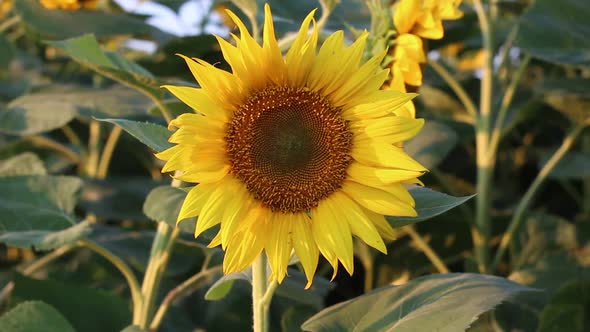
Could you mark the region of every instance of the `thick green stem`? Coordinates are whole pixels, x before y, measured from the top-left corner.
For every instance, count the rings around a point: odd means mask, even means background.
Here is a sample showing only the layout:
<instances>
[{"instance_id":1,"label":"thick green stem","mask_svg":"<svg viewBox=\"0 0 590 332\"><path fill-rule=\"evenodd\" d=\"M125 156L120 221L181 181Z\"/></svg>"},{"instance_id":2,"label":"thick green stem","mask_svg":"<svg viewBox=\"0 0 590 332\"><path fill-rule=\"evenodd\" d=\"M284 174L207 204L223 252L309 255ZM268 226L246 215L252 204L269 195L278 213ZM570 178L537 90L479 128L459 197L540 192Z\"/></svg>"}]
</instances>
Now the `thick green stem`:
<instances>
[{"instance_id":1,"label":"thick green stem","mask_svg":"<svg viewBox=\"0 0 590 332\"><path fill-rule=\"evenodd\" d=\"M572 146L577 138L583 130L586 124L582 123L573 128L565 137L561 145L542 168L537 176L520 201L517 207L507 230L504 234L502 238L494 260L494 266L497 266L500 262L504 254L514 235L519 228L524 219L523 216L533 200L535 195L544 181L553 169Z\"/></svg>"},{"instance_id":2,"label":"thick green stem","mask_svg":"<svg viewBox=\"0 0 590 332\"><path fill-rule=\"evenodd\" d=\"M268 310L269 306L264 304L263 299L267 291L268 283L267 285L266 257L264 253L261 253L254 262L252 266L252 286L253 320L253 332L269 332L269 327Z\"/></svg>"},{"instance_id":3,"label":"thick green stem","mask_svg":"<svg viewBox=\"0 0 590 332\"><path fill-rule=\"evenodd\" d=\"M158 294L160 283L168 263L172 247L179 232L179 228L173 228L165 222L159 222L156 234L153 242L150 256L144 277L141 290L143 297L142 305L134 312L134 319L133 323L143 329L147 329L150 324L154 311L155 302Z\"/></svg>"},{"instance_id":4,"label":"thick green stem","mask_svg":"<svg viewBox=\"0 0 590 332\"><path fill-rule=\"evenodd\" d=\"M491 206L491 183L493 176L495 161L495 154L490 154L489 150L492 108L493 84L493 61L494 49L492 25L490 19L484 8L481 0L474 0L474 4L480 26L484 44L483 52L484 54L484 62L480 90L480 100L479 115L477 123L476 132L477 176L477 186L476 207L474 240L475 254L480 272L487 273L489 268L489 240L491 236L490 214Z\"/></svg>"}]
</instances>

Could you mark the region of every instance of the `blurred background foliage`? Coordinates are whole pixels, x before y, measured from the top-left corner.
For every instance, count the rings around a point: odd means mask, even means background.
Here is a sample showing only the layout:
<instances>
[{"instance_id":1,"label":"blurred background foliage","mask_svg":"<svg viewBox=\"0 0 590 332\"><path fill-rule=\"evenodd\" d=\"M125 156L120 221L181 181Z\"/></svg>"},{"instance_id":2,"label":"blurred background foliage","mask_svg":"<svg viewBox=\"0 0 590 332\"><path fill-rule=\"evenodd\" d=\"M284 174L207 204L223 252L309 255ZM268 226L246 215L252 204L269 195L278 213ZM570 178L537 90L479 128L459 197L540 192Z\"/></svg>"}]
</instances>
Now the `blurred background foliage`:
<instances>
[{"instance_id":1,"label":"blurred background foliage","mask_svg":"<svg viewBox=\"0 0 590 332\"><path fill-rule=\"evenodd\" d=\"M59 0L0 0L0 243L0 311L10 313L0 318L13 331L35 330L24 323L31 312L46 318L55 331L121 331L131 323L130 291L111 257L119 257L137 277L145 272L154 235L154 220L174 223L185 192L169 186L169 180L160 174L161 163L152 154L166 147L165 122L160 111L162 104L175 115L191 110L158 87L165 82L192 85L194 81L175 53L187 54L228 69L212 32L226 37L233 28L222 9L231 8L245 19L262 17L260 0L253 11L248 1L163 0L159 1L111 0L79 1L79 7L62 7ZM495 253L521 201L570 128L582 128L590 119L590 4L583 0L496 0L486 4L494 25L494 108L504 108L507 93L511 91L501 129L490 199L491 236L488 243ZM469 331L590 331L590 132L581 130L561 160L543 177L545 181L523 213L504 256L489 272L541 291L520 293L472 323ZM341 272L331 284L329 264L322 263L313 290L303 292L304 276L295 269L278 291L271 306L271 331L300 331L299 325L321 310L389 284L402 285L422 276L448 272L479 272L472 235L476 205L471 201L426 222L399 228L399 238L388 245L388 256L357 246L357 272L351 277ZM445 75L451 76L478 105L484 45L471 1L462 2L463 18L445 22L445 38L427 42L429 64L422 64L423 82L415 103L418 116L429 120L420 134L406 145L407 150L431 171L421 179L428 187L460 198L474 194L477 171L474 125L476 121ZM159 289L158 300L169 304L158 331L243 331L251 329L250 289L245 276L219 282L222 251L205 249L208 238L192 239L192 227L184 222ZM392 24L390 1L344 0L337 4L330 2L272 0L277 32L284 47L306 13L319 6L331 15L322 29L327 32L343 28L349 37L370 28L373 51L390 45ZM183 285L182 297L165 297ZM309 320L307 328L322 331ZM451 199L450 207L462 203Z\"/></svg>"}]
</instances>

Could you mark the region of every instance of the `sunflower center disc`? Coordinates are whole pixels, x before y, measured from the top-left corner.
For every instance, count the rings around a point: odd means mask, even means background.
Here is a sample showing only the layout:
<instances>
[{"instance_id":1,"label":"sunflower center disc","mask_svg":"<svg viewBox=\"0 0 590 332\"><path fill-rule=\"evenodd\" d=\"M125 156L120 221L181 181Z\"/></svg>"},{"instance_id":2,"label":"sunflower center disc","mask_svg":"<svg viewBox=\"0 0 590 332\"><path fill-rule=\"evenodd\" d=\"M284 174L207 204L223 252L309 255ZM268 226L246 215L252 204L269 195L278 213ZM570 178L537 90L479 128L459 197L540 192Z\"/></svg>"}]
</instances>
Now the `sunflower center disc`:
<instances>
[{"instance_id":1,"label":"sunflower center disc","mask_svg":"<svg viewBox=\"0 0 590 332\"><path fill-rule=\"evenodd\" d=\"M289 212L303 212L317 206L319 201L338 189L346 176L346 170L351 160L350 153L352 135L347 126L347 122L339 116L339 110L335 108L322 96L309 90L273 86L251 95L243 105L235 112L227 130L226 143L233 174L245 183L247 188L257 200L261 201L274 211Z\"/></svg>"}]
</instances>

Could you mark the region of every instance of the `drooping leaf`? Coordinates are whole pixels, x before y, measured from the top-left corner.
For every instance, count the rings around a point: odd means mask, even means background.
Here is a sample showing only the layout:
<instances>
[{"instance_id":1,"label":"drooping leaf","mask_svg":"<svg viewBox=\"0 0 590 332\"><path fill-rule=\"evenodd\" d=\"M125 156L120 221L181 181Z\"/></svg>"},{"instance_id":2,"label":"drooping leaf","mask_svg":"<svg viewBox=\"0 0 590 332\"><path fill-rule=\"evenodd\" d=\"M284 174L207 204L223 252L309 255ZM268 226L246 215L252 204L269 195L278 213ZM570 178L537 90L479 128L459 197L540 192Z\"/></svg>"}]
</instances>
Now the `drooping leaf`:
<instances>
[{"instance_id":1,"label":"drooping leaf","mask_svg":"<svg viewBox=\"0 0 590 332\"><path fill-rule=\"evenodd\" d=\"M7 159L0 160L0 177L9 176L39 175L46 175L47 172L44 165L42 160L35 154L30 152L25 152Z\"/></svg>"},{"instance_id":2,"label":"drooping leaf","mask_svg":"<svg viewBox=\"0 0 590 332\"><path fill-rule=\"evenodd\" d=\"M491 309L514 294L532 289L498 277L467 273L463 274L445 274L431 275L413 280L401 286L392 286L384 287L354 299L328 308L315 315L301 326L304 331L322 332L351 331L427 331L452 332L463 331L483 313Z\"/></svg>"},{"instance_id":3,"label":"drooping leaf","mask_svg":"<svg viewBox=\"0 0 590 332\"><path fill-rule=\"evenodd\" d=\"M61 49L76 61L85 66L109 78L134 88L140 92L159 99L163 96L163 91L158 87L162 84L148 71L137 64L129 60L118 54L103 51L96 39L93 35L85 35L80 37L68 39L61 41L47 42L51 45Z\"/></svg>"},{"instance_id":4,"label":"drooping leaf","mask_svg":"<svg viewBox=\"0 0 590 332\"><path fill-rule=\"evenodd\" d=\"M74 37L88 33L93 33L100 37L114 36L119 35L134 35L155 33L157 29L138 19L128 15L108 13L98 10L81 10L71 11L46 9L37 0L20 0L15 2L15 10L21 18L21 21L30 29L42 36L56 39L60 39Z\"/></svg>"},{"instance_id":5,"label":"drooping leaf","mask_svg":"<svg viewBox=\"0 0 590 332\"><path fill-rule=\"evenodd\" d=\"M421 187L412 187L410 191L416 203L416 210L418 214L416 217L398 217L388 216L386 217L392 226L399 227L423 221L434 217L450 210L464 203L476 195L456 197Z\"/></svg>"},{"instance_id":6,"label":"drooping leaf","mask_svg":"<svg viewBox=\"0 0 590 332\"><path fill-rule=\"evenodd\" d=\"M520 24L515 45L533 56L549 62L564 64L590 66L590 41L587 37L590 33L590 25L587 19L590 14L590 9L585 0L564 0L560 1L546 0L536 0L531 7L520 19Z\"/></svg>"},{"instance_id":7,"label":"drooping leaf","mask_svg":"<svg viewBox=\"0 0 590 332\"><path fill-rule=\"evenodd\" d=\"M99 119L97 120L108 122L119 126L128 133L155 151L158 152L162 151L174 145L170 143L169 144L168 139L171 133L164 127L160 125L152 123L135 121L123 119Z\"/></svg>"},{"instance_id":8,"label":"drooping leaf","mask_svg":"<svg viewBox=\"0 0 590 332\"><path fill-rule=\"evenodd\" d=\"M0 330L4 332L75 332L74 328L70 324L63 315L58 312L55 308L41 301L28 301L20 304L0 317Z\"/></svg>"},{"instance_id":9,"label":"drooping leaf","mask_svg":"<svg viewBox=\"0 0 590 332\"><path fill-rule=\"evenodd\" d=\"M588 313L590 313L590 279L569 282L558 290L544 309L541 315L538 332L559 332L563 331L574 332L584 332L590 330L590 317Z\"/></svg>"},{"instance_id":10,"label":"drooping leaf","mask_svg":"<svg viewBox=\"0 0 590 332\"><path fill-rule=\"evenodd\" d=\"M440 164L457 143L457 134L450 128L444 124L432 121L427 121L421 131L413 138L405 143L404 147L411 156L427 168L430 169L434 168Z\"/></svg>"},{"instance_id":11,"label":"drooping leaf","mask_svg":"<svg viewBox=\"0 0 590 332\"><path fill-rule=\"evenodd\" d=\"M73 285L51 280L39 280L17 275L14 281L15 285L12 296L18 301L40 300L56 308L69 321L76 331L94 332L119 331L128 325L131 320L131 315L128 300L124 299L113 293L93 288Z\"/></svg>"},{"instance_id":12,"label":"drooping leaf","mask_svg":"<svg viewBox=\"0 0 590 332\"><path fill-rule=\"evenodd\" d=\"M88 222L82 222L65 229L57 231L37 230L30 230L11 232L4 232L0 233L0 242L14 247L27 248L33 247L37 250L49 250L57 248L67 244L73 243L85 237L91 233L91 229Z\"/></svg>"}]
</instances>

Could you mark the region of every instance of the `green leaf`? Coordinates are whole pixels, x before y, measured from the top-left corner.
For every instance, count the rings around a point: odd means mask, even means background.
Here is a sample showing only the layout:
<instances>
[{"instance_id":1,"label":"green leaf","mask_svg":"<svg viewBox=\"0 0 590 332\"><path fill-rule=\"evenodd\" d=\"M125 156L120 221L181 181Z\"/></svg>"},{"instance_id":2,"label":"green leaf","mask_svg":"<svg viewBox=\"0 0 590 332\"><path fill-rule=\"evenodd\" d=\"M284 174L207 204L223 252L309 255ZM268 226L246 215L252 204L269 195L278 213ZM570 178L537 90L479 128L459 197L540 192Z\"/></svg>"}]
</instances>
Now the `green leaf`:
<instances>
[{"instance_id":1,"label":"green leaf","mask_svg":"<svg viewBox=\"0 0 590 332\"><path fill-rule=\"evenodd\" d=\"M164 221L173 227L177 227L177 218L187 193L183 190L179 188L168 186L161 186L153 189L148 195L143 206L143 210L146 216L154 221ZM180 230L188 233L193 234L195 227L195 218L190 218L179 223L178 226Z\"/></svg>"},{"instance_id":2,"label":"green leaf","mask_svg":"<svg viewBox=\"0 0 590 332\"><path fill-rule=\"evenodd\" d=\"M528 11L522 16L515 45L535 57L554 63L590 66L590 41L587 37L590 33L590 25L588 21L590 10L586 0L564 0L560 1L548 0L536 0Z\"/></svg>"},{"instance_id":3,"label":"green leaf","mask_svg":"<svg viewBox=\"0 0 590 332\"><path fill-rule=\"evenodd\" d=\"M6 232L0 233L0 242L12 246L22 248L29 248L33 247L37 250L49 250L57 248L67 244L70 244L89 235L91 232L90 224L87 222L82 222L60 231L31 230L27 231Z\"/></svg>"},{"instance_id":4,"label":"green leaf","mask_svg":"<svg viewBox=\"0 0 590 332\"><path fill-rule=\"evenodd\" d=\"M104 52L93 35L85 35L80 37L68 39L61 41L48 42L48 44L61 49L76 61L81 64L109 78L134 88L138 91L153 97L159 99L163 96L163 92L159 87L162 83L154 78L152 74L137 64L115 53Z\"/></svg>"},{"instance_id":5,"label":"green leaf","mask_svg":"<svg viewBox=\"0 0 590 332\"><path fill-rule=\"evenodd\" d=\"M72 214L82 182L78 178L70 177L36 176L15 176L13 177L0 177L0 206L0 243L27 248L32 246L39 250L48 250L74 242L90 233L90 229L87 223L75 224L75 218Z\"/></svg>"},{"instance_id":6,"label":"green leaf","mask_svg":"<svg viewBox=\"0 0 590 332\"><path fill-rule=\"evenodd\" d=\"M57 39L61 39L79 36L83 34L92 33L100 37L104 37L120 35L127 35L150 34L158 31L157 29L136 18L123 14L108 13L98 10L78 10L74 11L47 9L42 6L37 0L20 0L15 2L15 11L21 17L21 21L31 30L42 36Z\"/></svg>"},{"instance_id":7,"label":"green leaf","mask_svg":"<svg viewBox=\"0 0 590 332\"><path fill-rule=\"evenodd\" d=\"M444 159L448 154L456 145L458 140L457 135L453 130L444 124L432 121L426 121L426 122L420 133L410 140L406 142L404 146L409 155L410 155L427 168L430 169L437 167Z\"/></svg>"},{"instance_id":8,"label":"green leaf","mask_svg":"<svg viewBox=\"0 0 590 332\"><path fill-rule=\"evenodd\" d=\"M574 332L579 332L590 331L590 316L587 314L590 313L590 279L580 280L569 283L559 289L542 312L539 325L538 332L559 332L563 331Z\"/></svg>"},{"instance_id":9,"label":"green leaf","mask_svg":"<svg viewBox=\"0 0 590 332\"><path fill-rule=\"evenodd\" d=\"M378 289L370 293L325 309L311 318L301 326L304 331L322 332L349 331L428 331L451 332L464 331L483 313L491 309L514 294L533 290L499 277L464 273L466 274L438 274L419 278L400 286L391 286Z\"/></svg>"},{"instance_id":10,"label":"green leaf","mask_svg":"<svg viewBox=\"0 0 590 332\"><path fill-rule=\"evenodd\" d=\"M76 116L77 112L76 108L69 103L58 100L48 100L42 103L37 100L32 101L24 97L19 98L8 104L7 110L0 110L0 133L24 136L37 134L50 131L61 127L70 122Z\"/></svg>"},{"instance_id":11,"label":"green leaf","mask_svg":"<svg viewBox=\"0 0 590 332\"><path fill-rule=\"evenodd\" d=\"M171 133L164 127L157 124L146 122L141 122L123 119L97 119L97 120L111 123L120 127L128 133L156 152L160 152L173 146L173 144L168 142Z\"/></svg>"},{"instance_id":12,"label":"green leaf","mask_svg":"<svg viewBox=\"0 0 590 332\"><path fill-rule=\"evenodd\" d=\"M72 214L82 182L76 177L56 176L16 176L14 177L0 177L0 224L0 228L4 232L39 230L55 231L64 229L74 224L74 218Z\"/></svg>"},{"instance_id":13,"label":"green leaf","mask_svg":"<svg viewBox=\"0 0 590 332\"><path fill-rule=\"evenodd\" d=\"M2 50L2 52L0 52L0 68L6 68L9 66L13 59L15 55L15 49L13 44L6 37L3 33L0 33L0 50Z\"/></svg>"},{"instance_id":14,"label":"green leaf","mask_svg":"<svg viewBox=\"0 0 590 332\"><path fill-rule=\"evenodd\" d=\"M38 175L46 175L47 172L44 165L42 160L35 154L30 152L25 152L7 159L0 160L0 177L9 176Z\"/></svg>"},{"instance_id":15,"label":"green leaf","mask_svg":"<svg viewBox=\"0 0 590 332\"><path fill-rule=\"evenodd\" d=\"M131 314L128 300L120 297L113 293L93 288L78 286L68 283L64 283L52 280L37 280L19 275L15 275L13 297L18 300L40 300L51 305L61 312L71 323L76 331L93 332L119 331L128 325L131 320Z\"/></svg>"},{"instance_id":16,"label":"green leaf","mask_svg":"<svg viewBox=\"0 0 590 332\"><path fill-rule=\"evenodd\" d=\"M76 332L70 324L55 308L41 301L28 301L20 304L0 317L0 329L4 332Z\"/></svg>"},{"instance_id":17,"label":"green leaf","mask_svg":"<svg viewBox=\"0 0 590 332\"><path fill-rule=\"evenodd\" d=\"M418 214L416 217L401 217L385 216L392 226L399 227L423 221L432 218L450 210L464 203L476 195L456 197L421 187L414 187L409 190L416 203L416 210Z\"/></svg>"},{"instance_id":18,"label":"green leaf","mask_svg":"<svg viewBox=\"0 0 590 332\"><path fill-rule=\"evenodd\" d=\"M548 177L556 179L582 179L590 177L590 155L586 153L574 152L567 152L553 169L548 176ZM550 158L554 151L544 151L539 161L539 167L542 168Z\"/></svg>"},{"instance_id":19,"label":"green leaf","mask_svg":"<svg viewBox=\"0 0 590 332\"><path fill-rule=\"evenodd\" d=\"M219 300L223 298L228 294L236 280L241 280L246 281L251 284L252 280L252 272L250 267L246 270L241 272L236 273L232 273L223 276L214 283L208 290L205 295L205 300Z\"/></svg>"}]
</instances>

